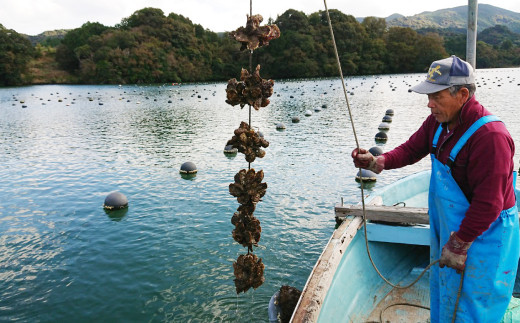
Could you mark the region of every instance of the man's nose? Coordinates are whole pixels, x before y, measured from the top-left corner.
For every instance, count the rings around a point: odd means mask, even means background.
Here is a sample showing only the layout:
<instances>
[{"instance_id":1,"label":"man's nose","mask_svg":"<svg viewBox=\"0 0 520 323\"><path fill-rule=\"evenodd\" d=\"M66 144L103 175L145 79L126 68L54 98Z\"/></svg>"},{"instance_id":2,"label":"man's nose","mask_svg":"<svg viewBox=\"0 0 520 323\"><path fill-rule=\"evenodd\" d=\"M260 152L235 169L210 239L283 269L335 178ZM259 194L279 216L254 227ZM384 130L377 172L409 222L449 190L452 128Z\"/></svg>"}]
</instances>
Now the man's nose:
<instances>
[{"instance_id":1,"label":"man's nose","mask_svg":"<svg viewBox=\"0 0 520 323\"><path fill-rule=\"evenodd\" d=\"M433 108L435 105L433 100L429 98L428 101L427 107L429 108Z\"/></svg>"}]
</instances>

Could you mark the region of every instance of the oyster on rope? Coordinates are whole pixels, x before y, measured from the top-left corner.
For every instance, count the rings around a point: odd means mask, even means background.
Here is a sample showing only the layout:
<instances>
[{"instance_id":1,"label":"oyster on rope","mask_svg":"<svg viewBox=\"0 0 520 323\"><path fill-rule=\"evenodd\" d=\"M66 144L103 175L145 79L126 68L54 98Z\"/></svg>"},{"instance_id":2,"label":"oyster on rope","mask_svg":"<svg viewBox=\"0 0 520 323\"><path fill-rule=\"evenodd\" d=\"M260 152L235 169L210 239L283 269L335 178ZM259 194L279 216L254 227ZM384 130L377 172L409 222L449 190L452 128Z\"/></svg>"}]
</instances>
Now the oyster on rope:
<instances>
[{"instance_id":1,"label":"oyster on rope","mask_svg":"<svg viewBox=\"0 0 520 323\"><path fill-rule=\"evenodd\" d=\"M244 49L254 50L258 48L263 46L267 46L271 40L275 39L280 37L280 30L277 25L272 25L260 26L260 24L263 20L263 16L259 15L248 16L247 17L246 27L241 27L234 31L230 33L231 37L238 41L242 44L240 50L246 50Z\"/></svg>"},{"instance_id":2,"label":"oyster on rope","mask_svg":"<svg viewBox=\"0 0 520 323\"><path fill-rule=\"evenodd\" d=\"M235 228L232 232L233 237L236 242L240 243L243 247L248 247L248 251L253 252L252 246L257 246L261 236L261 230L260 221L253 216L241 216L237 211L233 216L231 221Z\"/></svg>"},{"instance_id":3,"label":"oyster on rope","mask_svg":"<svg viewBox=\"0 0 520 323\"><path fill-rule=\"evenodd\" d=\"M246 255L240 255L237 259L233 264L235 278L234 280L237 294L241 292L245 292L252 287L255 289L262 285L265 280L263 273L264 273L264 264L262 263L262 259L253 254L248 254Z\"/></svg>"},{"instance_id":4,"label":"oyster on rope","mask_svg":"<svg viewBox=\"0 0 520 323\"><path fill-rule=\"evenodd\" d=\"M229 80L226 90L227 100L225 102L233 106L240 105L242 109L247 104L254 107L257 110L268 105L270 102L268 98L273 94L274 81L270 79L271 80L262 79L259 73L260 69L260 65L257 66L253 74L251 74L245 69L241 69L241 81L238 81L234 78Z\"/></svg>"},{"instance_id":5,"label":"oyster on rope","mask_svg":"<svg viewBox=\"0 0 520 323\"><path fill-rule=\"evenodd\" d=\"M261 158L265 156L265 152L262 148L266 148L269 146L269 142L262 137L261 138L254 129L250 129L249 125L246 122L242 121L239 128L235 129L234 135L226 144L226 146L231 144L233 148L237 148L239 152L243 153L247 162L252 163L257 157Z\"/></svg>"},{"instance_id":6,"label":"oyster on rope","mask_svg":"<svg viewBox=\"0 0 520 323\"><path fill-rule=\"evenodd\" d=\"M263 170L257 172L253 169L246 170L242 169L234 177L236 183L229 184L229 191L232 196L236 197L239 204L255 203L259 202L261 198L265 195L267 187L267 183L262 183L263 177L264 177Z\"/></svg>"}]
</instances>

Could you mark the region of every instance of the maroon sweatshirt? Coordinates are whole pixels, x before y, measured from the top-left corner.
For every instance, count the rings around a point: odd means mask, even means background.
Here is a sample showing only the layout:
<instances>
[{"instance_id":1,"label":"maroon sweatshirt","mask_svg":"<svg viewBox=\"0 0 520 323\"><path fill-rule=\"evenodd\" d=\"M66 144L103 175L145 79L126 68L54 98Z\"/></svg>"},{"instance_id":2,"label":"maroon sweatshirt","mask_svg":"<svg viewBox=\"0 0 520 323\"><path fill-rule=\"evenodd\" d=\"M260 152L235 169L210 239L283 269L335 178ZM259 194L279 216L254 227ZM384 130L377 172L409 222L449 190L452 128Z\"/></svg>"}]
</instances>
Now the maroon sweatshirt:
<instances>
[{"instance_id":1,"label":"maroon sweatshirt","mask_svg":"<svg viewBox=\"0 0 520 323\"><path fill-rule=\"evenodd\" d=\"M502 210L512 207L516 202L513 186L514 154L515 150L513 139L502 122L492 122L484 125L473 134L458 154L452 167L452 173L453 177L469 201L470 205L457 233L458 237L467 242L473 241L485 231L497 218ZM432 148L432 141L439 124L431 114L423 123L421 127L402 145L384 154L385 160L385 169L394 169L415 163L429 154ZM454 129L447 134L446 124L442 124L443 129L438 142L436 154L439 161L446 164L451 150L467 129L480 117L491 114L473 96L462 109L458 123Z\"/></svg>"}]
</instances>

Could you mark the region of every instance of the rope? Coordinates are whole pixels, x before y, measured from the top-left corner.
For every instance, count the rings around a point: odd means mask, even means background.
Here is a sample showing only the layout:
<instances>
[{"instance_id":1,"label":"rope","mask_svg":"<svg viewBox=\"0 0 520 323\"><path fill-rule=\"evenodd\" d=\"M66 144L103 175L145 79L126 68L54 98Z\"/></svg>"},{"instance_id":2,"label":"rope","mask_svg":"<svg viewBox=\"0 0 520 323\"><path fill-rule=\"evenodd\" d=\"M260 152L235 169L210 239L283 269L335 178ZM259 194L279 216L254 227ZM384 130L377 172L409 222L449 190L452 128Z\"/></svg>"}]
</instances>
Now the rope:
<instances>
[{"instance_id":1,"label":"rope","mask_svg":"<svg viewBox=\"0 0 520 323\"><path fill-rule=\"evenodd\" d=\"M249 110L248 112L249 120L248 118L249 124L249 129L253 129L252 124L252 112L251 105L248 106ZM249 53L249 71L251 74L253 73L252 68L252 62L253 50L250 50ZM250 17L252 17L252 0L250 0ZM252 169L251 168L251 164L249 161L248 166L248 170Z\"/></svg>"},{"instance_id":2,"label":"rope","mask_svg":"<svg viewBox=\"0 0 520 323\"><path fill-rule=\"evenodd\" d=\"M404 286L397 285L392 283L383 276L375 264L371 255L368 242L366 223L367 223L364 193L364 187L362 178L360 178L361 190L361 196L363 220L364 235L366 248L369 259L373 267L377 273L386 283L394 288L401 289L406 289L412 286L418 282L426 272L431 267L440 261L436 260L429 264L418 277L418 278L408 285ZM345 83L335 39L329 12L326 0L324 0L324 4L333 46L337 64L341 80L346 103L356 145L359 153L361 153L361 150L357 136L349 102ZM455 322L463 281L464 272L462 273L455 307L452 322ZM407 304L413 306L417 306L414 304ZM361 172L361 168L359 168L359 172Z\"/></svg>"},{"instance_id":3,"label":"rope","mask_svg":"<svg viewBox=\"0 0 520 323\"><path fill-rule=\"evenodd\" d=\"M408 306L420 308L428 310L430 310L430 308L429 307L417 304L403 303L394 303L396 304L392 304L383 309L380 313L380 319L379 323L383 323L383 313L388 309L391 307L400 306Z\"/></svg>"}]
</instances>

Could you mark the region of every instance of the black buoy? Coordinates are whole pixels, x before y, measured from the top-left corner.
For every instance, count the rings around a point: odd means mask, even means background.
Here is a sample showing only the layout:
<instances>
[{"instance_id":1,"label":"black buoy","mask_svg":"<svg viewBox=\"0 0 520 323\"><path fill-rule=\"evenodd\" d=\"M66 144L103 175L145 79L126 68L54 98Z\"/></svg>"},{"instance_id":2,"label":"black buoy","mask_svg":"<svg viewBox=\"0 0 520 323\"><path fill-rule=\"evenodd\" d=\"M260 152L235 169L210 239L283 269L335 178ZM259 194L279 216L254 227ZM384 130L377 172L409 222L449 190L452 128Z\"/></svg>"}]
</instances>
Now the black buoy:
<instances>
[{"instance_id":1,"label":"black buoy","mask_svg":"<svg viewBox=\"0 0 520 323\"><path fill-rule=\"evenodd\" d=\"M381 155L383 154L383 150L379 147L375 146L371 148L370 147L369 151L372 155L376 157Z\"/></svg>"},{"instance_id":2,"label":"black buoy","mask_svg":"<svg viewBox=\"0 0 520 323\"><path fill-rule=\"evenodd\" d=\"M233 147L233 145L229 144L231 145L226 145L224 149L224 152L226 155L237 154L238 150L238 149Z\"/></svg>"},{"instance_id":3,"label":"black buoy","mask_svg":"<svg viewBox=\"0 0 520 323\"><path fill-rule=\"evenodd\" d=\"M387 109L385 113L385 115L390 116L394 116L394 110L392 109Z\"/></svg>"},{"instance_id":4,"label":"black buoy","mask_svg":"<svg viewBox=\"0 0 520 323\"><path fill-rule=\"evenodd\" d=\"M391 123L392 121L392 117L388 115L385 115L382 120L382 122L384 122Z\"/></svg>"},{"instance_id":5,"label":"black buoy","mask_svg":"<svg viewBox=\"0 0 520 323\"><path fill-rule=\"evenodd\" d=\"M378 142L386 142L388 139L388 137L386 133L384 132L378 132L375 136L375 141Z\"/></svg>"},{"instance_id":6,"label":"black buoy","mask_svg":"<svg viewBox=\"0 0 520 323\"><path fill-rule=\"evenodd\" d=\"M292 123L299 123L300 122L300 118L298 117L293 117L292 119Z\"/></svg>"},{"instance_id":7,"label":"black buoy","mask_svg":"<svg viewBox=\"0 0 520 323\"><path fill-rule=\"evenodd\" d=\"M128 201L125 195L119 192L115 191L110 193L106 196L103 206L103 208L109 210L117 210L122 209L128 207Z\"/></svg>"},{"instance_id":8,"label":"black buoy","mask_svg":"<svg viewBox=\"0 0 520 323\"><path fill-rule=\"evenodd\" d=\"M357 174L355 179L359 182L359 181L363 180L363 182L375 182L377 179L377 174L369 170L363 169L361 169Z\"/></svg>"},{"instance_id":9,"label":"black buoy","mask_svg":"<svg viewBox=\"0 0 520 323\"><path fill-rule=\"evenodd\" d=\"M389 123L385 122L384 122L382 123L378 126L379 131L380 130L389 130L390 128L390 127Z\"/></svg>"},{"instance_id":10,"label":"black buoy","mask_svg":"<svg viewBox=\"0 0 520 323\"><path fill-rule=\"evenodd\" d=\"M322 106L322 110L323 109L327 108L327 104L323 104Z\"/></svg>"},{"instance_id":11,"label":"black buoy","mask_svg":"<svg viewBox=\"0 0 520 323\"><path fill-rule=\"evenodd\" d=\"M196 165L192 162L186 162L182 164L180 169L180 173L185 174L194 174L198 172Z\"/></svg>"}]
</instances>

